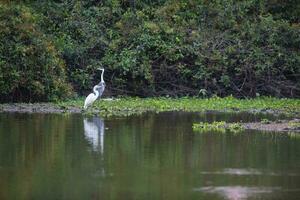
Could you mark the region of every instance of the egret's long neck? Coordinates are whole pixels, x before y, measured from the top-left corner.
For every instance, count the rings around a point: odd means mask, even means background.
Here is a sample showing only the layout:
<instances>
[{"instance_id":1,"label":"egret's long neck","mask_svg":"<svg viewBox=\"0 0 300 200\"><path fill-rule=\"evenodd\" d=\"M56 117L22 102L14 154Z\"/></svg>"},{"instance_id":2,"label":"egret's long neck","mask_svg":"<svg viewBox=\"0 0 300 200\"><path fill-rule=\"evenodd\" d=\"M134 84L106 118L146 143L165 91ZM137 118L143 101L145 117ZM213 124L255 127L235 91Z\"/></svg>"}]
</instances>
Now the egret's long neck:
<instances>
[{"instance_id":1,"label":"egret's long neck","mask_svg":"<svg viewBox=\"0 0 300 200\"><path fill-rule=\"evenodd\" d=\"M98 98L99 95L99 91L98 91L96 86L95 88L94 86L93 91Z\"/></svg>"},{"instance_id":2,"label":"egret's long neck","mask_svg":"<svg viewBox=\"0 0 300 200\"><path fill-rule=\"evenodd\" d=\"M104 72L104 70L103 68L101 75L101 82L104 82L103 76Z\"/></svg>"}]
</instances>

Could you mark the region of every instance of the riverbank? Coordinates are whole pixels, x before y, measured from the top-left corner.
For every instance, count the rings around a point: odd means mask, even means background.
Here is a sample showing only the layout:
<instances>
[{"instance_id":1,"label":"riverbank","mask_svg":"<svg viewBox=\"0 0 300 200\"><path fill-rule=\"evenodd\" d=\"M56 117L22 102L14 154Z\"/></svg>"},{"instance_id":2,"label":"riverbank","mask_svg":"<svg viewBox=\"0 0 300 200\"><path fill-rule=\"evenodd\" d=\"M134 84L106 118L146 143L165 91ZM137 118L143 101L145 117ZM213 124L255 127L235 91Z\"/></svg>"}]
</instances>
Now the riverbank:
<instances>
[{"instance_id":1,"label":"riverbank","mask_svg":"<svg viewBox=\"0 0 300 200\"><path fill-rule=\"evenodd\" d=\"M261 113L266 113L274 115L284 114L290 118L298 120L300 117L300 99L282 99L266 97L251 99L238 99L231 97L221 98L217 97L204 99L186 97L188 98L118 98L114 99L110 98L97 100L87 111L82 109L84 98L53 103L22 103L0 104L0 112L42 113L82 113L88 115L92 115L96 114L105 117L110 117L127 116L141 114L147 112L183 111L188 112L205 112L209 111L226 112L238 112ZM267 131L280 131L291 130L290 125L292 121L271 122L261 121L263 122L249 123L242 124L245 129L251 129Z\"/></svg>"},{"instance_id":2,"label":"riverbank","mask_svg":"<svg viewBox=\"0 0 300 200\"><path fill-rule=\"evenodd\" d=\"M221 98L217 97L204 99L187 97L185 98L134 98L118 98L114 99L110 98L97 100L86 112L82 109L84 98L79 98L74 100L70 100L62 102L50 103L22 103L0 104L0 112L12 112L35 113L75 113L98 114L102 116L128 116L134 114L141 114L150 111L154 112L175 111L198 112L212 111L231 112L239 112L244 111L252 113L284 114L295 117L300 117L300 99L281 99L268 97L264 97L252 99L238 99L231 97Z\"/></svg>"}]
</instances>

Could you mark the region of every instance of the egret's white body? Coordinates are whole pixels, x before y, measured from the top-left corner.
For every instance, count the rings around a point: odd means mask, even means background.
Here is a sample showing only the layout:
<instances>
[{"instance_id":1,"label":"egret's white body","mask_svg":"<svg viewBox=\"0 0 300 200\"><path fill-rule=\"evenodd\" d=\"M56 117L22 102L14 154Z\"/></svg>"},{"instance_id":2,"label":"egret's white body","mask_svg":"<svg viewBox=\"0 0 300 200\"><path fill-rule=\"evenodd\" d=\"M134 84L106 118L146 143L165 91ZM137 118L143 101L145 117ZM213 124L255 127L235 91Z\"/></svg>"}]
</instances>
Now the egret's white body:
<instances>
[{"instance_id":1,"label":"egret's white body","mask_svg":"<svg viewBox=\"0 0 300 200\"><path fill-rule=\"evenodd\" d=\"M86 109L91 105L92 105L97 98L98 98L99 94L99 91L98 93L97 88L100 87L96 85L95 87L94 85L93 92L95 93L90 93L86 98L84 104L84 109Z\"/></svg>"},{"instance_id":2,"label":"egret's white body","mask_svg":"<svg viewBox=\"0 0 300 200\"><path fill-rule=\"evenodd\" d=\"M105 88L105 83L103 78L104 70L105 69L99 69L102 70L101 79L100 83L98 85L94 86L93 91L93 93L90 93L86 98L84 104L84 109L86 109L95 102L98 97L101 96ZM100 87L101 91L100 89L101 95L98 90Z\"/></svg>"}]
</instances>

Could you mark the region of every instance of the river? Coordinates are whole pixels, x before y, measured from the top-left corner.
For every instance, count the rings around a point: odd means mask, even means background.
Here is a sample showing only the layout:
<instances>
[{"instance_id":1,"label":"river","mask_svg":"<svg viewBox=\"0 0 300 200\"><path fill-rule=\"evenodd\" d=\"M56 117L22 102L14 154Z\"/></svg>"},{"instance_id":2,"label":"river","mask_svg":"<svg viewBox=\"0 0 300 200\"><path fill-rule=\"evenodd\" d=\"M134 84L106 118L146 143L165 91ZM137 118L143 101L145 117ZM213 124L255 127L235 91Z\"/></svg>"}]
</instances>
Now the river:
<instances>
[{"instance_id":1,"label":"river","mask_svg":"<svg viewBox=\"0 0 300 200\"><path fill-rule=\"evenodd\" d=\"M198 133L192 131L192 124L201 121L218 121L223 120L231 122L241 121L246 122L258 121L264 118L275 119L270 115L207 113L166 112L158 114L152 113L136 116L104 119L97 116L85 116L81 114L32 114L0 113L0 200L65 199L99 199L103 200L114 199L130 200L137 199L196 199L213 200L226 199L230 200L251 199L300 199L300 137L289 137L286 133L268 133L247 130L241 133Z\"/></svg>"}]
</instances>

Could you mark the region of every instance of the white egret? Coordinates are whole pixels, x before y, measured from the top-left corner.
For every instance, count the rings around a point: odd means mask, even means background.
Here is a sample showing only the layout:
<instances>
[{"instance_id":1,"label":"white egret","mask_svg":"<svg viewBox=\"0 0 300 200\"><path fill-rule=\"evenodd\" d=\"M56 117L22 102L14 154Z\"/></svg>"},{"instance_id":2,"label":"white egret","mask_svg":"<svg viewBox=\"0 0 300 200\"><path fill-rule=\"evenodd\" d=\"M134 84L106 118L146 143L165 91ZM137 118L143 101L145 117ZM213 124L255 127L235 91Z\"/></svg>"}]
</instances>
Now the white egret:
<instances>
[{"instance_id":1,"label":"white egret","mask_svg":"<svg viewBox=\"0 0 300 200\"><path fill-rule=\"evenodd\" d=\"M86 98L84 104L84 109L86 109L91 105L93 104L96 99L97 99L99 95L99 91L97 89L101 86L96 85L95 87L94 85L93 92L94 93L90 93Z\"/></svg>"},{"instance_id":2,"label":"white egret","mask_svg":"<svg viewBox=\"0 0 300 200\"><path fill-rule=\"evenodd\" d=\"M105 83L103 78L104 70L102 67L101 69L98 69L102 71L101 78L101 80L99 84L94 86L93 89L93 93L90 93L86 98L84 104L84 109L86 109L91 105L92 105L97 98L102 95L103 92L105 88ZM97 90L100 89L100 91Z\"/></svg>"}]
</instances>

